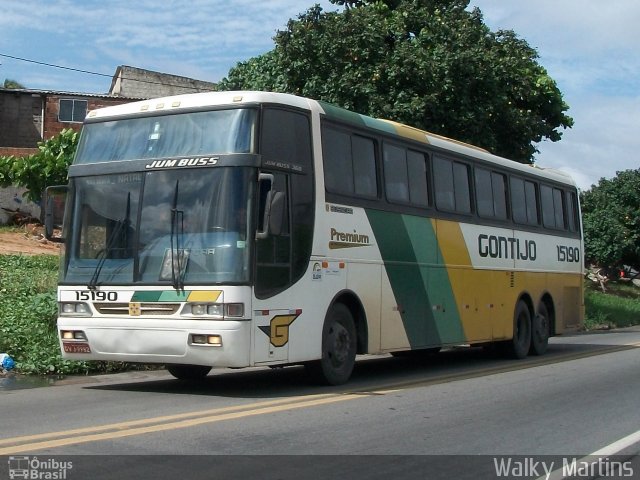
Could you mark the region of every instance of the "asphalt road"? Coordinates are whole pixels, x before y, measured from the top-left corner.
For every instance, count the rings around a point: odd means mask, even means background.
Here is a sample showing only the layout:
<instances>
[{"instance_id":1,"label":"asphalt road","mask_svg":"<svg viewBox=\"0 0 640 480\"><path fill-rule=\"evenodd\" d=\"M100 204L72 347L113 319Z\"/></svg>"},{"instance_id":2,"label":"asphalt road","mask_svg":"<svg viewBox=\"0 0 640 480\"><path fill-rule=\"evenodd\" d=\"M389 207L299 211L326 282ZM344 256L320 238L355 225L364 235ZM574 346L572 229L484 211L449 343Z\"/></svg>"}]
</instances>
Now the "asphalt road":
<instances>
[{"instance_id":1,"label":"asphalt road","mask_svg":"<svg viewBox=\"0 0 640 480\"><path fill-rule=\"evenodd\" d=\"M511 459L507 478L545 478L543 466L556 467L599 451L621 439L626 441L606 453L620 454L621 477L615 477L591 464L593 478L640 478L639 457L629 458L640 453L640 327L620 331L553 338L547 355L514 361L496 358L479 349L461 348L422 358L361 357L351 382L344 387L317 387L308 384L302 368L227 370L215 370L205 381L195 385L175 380L162 370L95 377L72 377L43 388L0 389L0 480L8 478L9 468L18 466L18 458L40 459L32 465L50 476L55 470L66 479L95 478L396 478L500 478L498 466Z\"/></svg>"}]
</instances>

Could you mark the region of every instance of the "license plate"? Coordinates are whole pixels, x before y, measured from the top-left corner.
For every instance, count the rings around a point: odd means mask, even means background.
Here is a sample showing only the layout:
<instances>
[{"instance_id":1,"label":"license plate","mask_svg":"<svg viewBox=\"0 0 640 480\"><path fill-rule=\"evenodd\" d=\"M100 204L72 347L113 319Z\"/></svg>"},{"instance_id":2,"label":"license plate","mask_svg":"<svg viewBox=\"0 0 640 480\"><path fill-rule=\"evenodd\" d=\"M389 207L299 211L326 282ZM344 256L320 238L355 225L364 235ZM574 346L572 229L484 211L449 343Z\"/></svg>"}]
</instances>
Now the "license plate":
<instances>
[{"instance_id":1,"label":"license plate","mask_svg":"<svg viewBox=\"0 0 640 480\"><path fill-rule=\"evenodd\" d=\"M69 353L91 353L90 347L88 343L77 343L63 343L64 352Z\"/></svg>"}]
</instances>

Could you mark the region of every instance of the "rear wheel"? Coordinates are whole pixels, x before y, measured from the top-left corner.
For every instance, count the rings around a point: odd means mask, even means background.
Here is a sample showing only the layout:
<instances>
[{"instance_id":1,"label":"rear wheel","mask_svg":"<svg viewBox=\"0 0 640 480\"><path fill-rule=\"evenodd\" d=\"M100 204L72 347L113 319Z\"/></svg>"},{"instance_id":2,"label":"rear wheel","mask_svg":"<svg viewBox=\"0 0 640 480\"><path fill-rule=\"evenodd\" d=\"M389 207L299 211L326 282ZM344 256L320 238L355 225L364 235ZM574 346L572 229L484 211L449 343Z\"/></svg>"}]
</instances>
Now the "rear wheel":
<instances>
[{"instance_id":1,"label":"rear wheel","mask_svg":"<svg viewBox=\"0 0 640 480\"><path fill-rule=\"evenodd\" d=\"M531 343L531 315L528 307L524 301L518 301L514 315L514 330L512 340L505 342L504 346L507 356L518 359L522 359L526 357L529 351Z\"/></svg>"},{"instance_id":2,"label":"rear wheel","mask_svg":"<svg viewBox=\"0 0 640 480\"><path fill-rule=\"evenodd\" d=\"M322 338L322 359L306 365L307 372L315 382L331 385L339 385L347 382L351 375L355 364L357 344L356 331L353 317L350 311L344 304L336 303L328 311L324 322Z\"/></svg>"},{"instance_id":3,"label":"rear wheel","mask_svg":"<svg viewBox=\"0 0 640 480\"><path fill-rule=\"evenodd\" d=\"M206 377L212 367L205 366L195 365L171 364L166 366L167 370L171 375L180 380L197 380Z\"/></svg>"},{"instance_id":4,"label":"rear wheel","mask_svg":"<svg viewBox=\"0 0 640 480\"><path fill-rule=\"evenodd\" d=\"M532 327L531 344L529 353L533 355L542 355L547 352L550 328L550 316L547 308L545 304L541 303L538 308L538 313L532 320Z\"/></svg>"}]
</instances>

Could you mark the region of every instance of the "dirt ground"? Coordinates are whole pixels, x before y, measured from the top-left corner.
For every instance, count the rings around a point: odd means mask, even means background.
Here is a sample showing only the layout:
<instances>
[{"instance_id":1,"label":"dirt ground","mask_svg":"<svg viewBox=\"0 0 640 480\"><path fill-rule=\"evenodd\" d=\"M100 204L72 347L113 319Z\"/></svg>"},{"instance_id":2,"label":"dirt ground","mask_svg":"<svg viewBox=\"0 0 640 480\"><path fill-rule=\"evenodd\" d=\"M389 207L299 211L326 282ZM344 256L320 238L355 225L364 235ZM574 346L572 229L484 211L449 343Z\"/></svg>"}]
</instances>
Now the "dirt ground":
<instances>
[{"instance_id":1,"label":"dirt ground","mask_svg":"<svg viewBox=\"0 0 640 480\"><path fill-rule=\"evenodd\" d=\"M59 254L60 249L59 244L47 241L41 233L41 227L27 226L23 227L25 231L9 232L0 232L0 255L7 254L18 254L33 255L44 254L55 255Z\"/></svg>"}]
</instances>

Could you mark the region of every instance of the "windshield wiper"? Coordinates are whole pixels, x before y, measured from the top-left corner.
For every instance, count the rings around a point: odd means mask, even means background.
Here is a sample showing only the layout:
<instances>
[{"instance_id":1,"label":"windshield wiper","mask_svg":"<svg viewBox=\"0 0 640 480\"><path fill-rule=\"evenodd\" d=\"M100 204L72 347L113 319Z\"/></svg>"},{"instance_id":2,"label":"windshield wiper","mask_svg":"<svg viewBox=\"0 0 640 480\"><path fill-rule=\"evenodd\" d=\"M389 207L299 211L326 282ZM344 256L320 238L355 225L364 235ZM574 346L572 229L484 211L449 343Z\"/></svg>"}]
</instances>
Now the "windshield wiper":
<instances>
[{"instance_id":1,"label":"windshield wiper","mask_svg":"<svg viewBox=\"0 0 640 480\"><path fill-rule=\"evenodd\" d=\"M107 257L108 252L112 250L123 229L126 228L125 235L128 234L130 219L131 193L129 191L127 195L126 212L124 219L119 220L115 228L113 229L105 247L100 253L98 263L90 280L87 286L89 290L96 290L98 279ZM125 245L126 247L127 240L126 235L125 238Z\"/></svg>"},{"instance_id":2,"label":"windshield wiper","mask_svg":"<svg viewBox=\"0 0 640 480\"><path fill-rule=\"evenodd\" d=\"M183 242L184 226L184 211L177 209L179 186L179 180L176 180L176 184L175 188L171 211L171 232L170 236L171 258L171 266L172 284L175 290L182 290L184 286L183 277L183 262L185 254Z\"/></svg>"}]
</instances>

